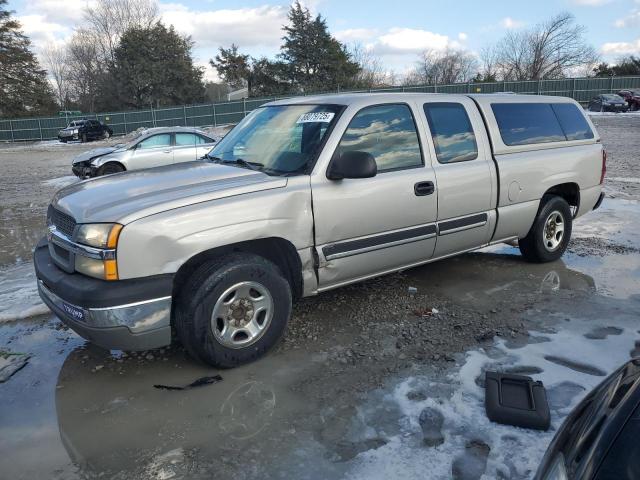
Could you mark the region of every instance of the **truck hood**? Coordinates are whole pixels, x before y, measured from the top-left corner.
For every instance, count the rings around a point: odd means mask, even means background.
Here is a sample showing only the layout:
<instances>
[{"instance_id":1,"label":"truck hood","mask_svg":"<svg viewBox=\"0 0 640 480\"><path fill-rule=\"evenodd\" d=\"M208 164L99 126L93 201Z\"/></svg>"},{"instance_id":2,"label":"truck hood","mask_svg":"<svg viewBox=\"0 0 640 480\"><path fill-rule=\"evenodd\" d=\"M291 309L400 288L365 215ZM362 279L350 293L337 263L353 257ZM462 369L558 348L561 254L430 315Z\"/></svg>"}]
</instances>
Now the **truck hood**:
<instances>
[{"instance_id":1,"label":"truck hood","mask_svg":"<svg viewBox=\"0 0 640 480\"><path fill-rule=\"evenodd\" d=\"M77 223L114 222L125 224L150 215L185 206L231 196L250 193L269 189L286 187L287 179L282 177L272 177L260 172L227 165L216 164L202 161L194 161L149 169L104 176L76 183L62 189L56 193L52 201L54 207L72 216Z\"/></svg>"},{"instance_id":2,"label":"truck hood","mask_svg":"<svg viewBox=\"0 0 640 480\"><path fill-rule=\"evenodd\" d=\"M106 147L96 148L86 152L81 153L74 158L72 163L75 164L97 157L103 156L112 153L121 149L121 146L112 146L110 147Z\"/></svg>"}]
</instances>

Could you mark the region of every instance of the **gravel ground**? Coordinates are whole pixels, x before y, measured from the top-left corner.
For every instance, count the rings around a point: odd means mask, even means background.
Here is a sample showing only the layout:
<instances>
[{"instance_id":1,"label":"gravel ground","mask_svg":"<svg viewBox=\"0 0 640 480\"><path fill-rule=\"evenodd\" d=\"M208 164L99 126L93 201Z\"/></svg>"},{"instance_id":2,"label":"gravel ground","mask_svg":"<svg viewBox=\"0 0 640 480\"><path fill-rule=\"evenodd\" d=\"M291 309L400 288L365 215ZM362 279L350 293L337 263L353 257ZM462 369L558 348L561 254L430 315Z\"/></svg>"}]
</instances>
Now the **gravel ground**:
<instances>
[{"instance_id":1,"label":"gravel ground","mask_svg":"<svg viewBox=\"0 0 640 480\"><path fill-rule=\"evenodd\" d=\"M640 262L638 228L640 117L604 116L593 117L609 155L607 188L608 198L602 209L579 220L569 251L562 261L541 265L525 264L512 246L498 246L304 299L296 305L284 339L270 356L239 369L219 372L190 361L179 346L136 354L102 351L86 343L49 314L0 323L0 350L32 355L28 364L0 387L3 405L0 417L0 470L12 478L134 478L210 478L213 471L223 478L375 478L363 461L376 465L375 452L390 452L389 457L402 457L395 445L428 458L433 451L446 455L434 463L445 465L447 476L460 470L460 455L480 456L495 469L497 446L489 440L467 439L455 450L425 450L420 442L407 448L403 438L413 439L412 418L401 402L390 402L395 388L417 375L430 377L430 381L405 393L412 406L436 396L452 394L454 388L449 376L464 366L470 352L483 351L506 369L513 354L502 359L495 345L521 352L562 328L566 319L579 317L599 329L592 336L616 334L601 318L624 320L639 310ZM45 208L56 189L70 180L70 160L87 146L45 144L0 147L0 161L5 179L0 187L0 301L14 302L31 294L30 250L43 233ZM223 376L223 382L181 392L154 389L153 385L187 385L198 378L217 374ZM423 465L414 459L389 471L381 466L376 475L420 477L409 465ZM506 478L531 478L531 469L509 474ZM538 440L537 453L548 441L547 437Z\"/></svg>"}]
</instances>

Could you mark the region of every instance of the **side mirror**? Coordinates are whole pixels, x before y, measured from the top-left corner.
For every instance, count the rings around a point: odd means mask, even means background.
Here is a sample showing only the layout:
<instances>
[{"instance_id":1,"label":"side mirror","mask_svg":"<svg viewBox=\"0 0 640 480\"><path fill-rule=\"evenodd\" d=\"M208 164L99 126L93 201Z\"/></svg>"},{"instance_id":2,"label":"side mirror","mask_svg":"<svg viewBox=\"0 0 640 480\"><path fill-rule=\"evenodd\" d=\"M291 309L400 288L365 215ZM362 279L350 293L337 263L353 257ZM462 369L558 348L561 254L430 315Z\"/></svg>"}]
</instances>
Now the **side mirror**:
<instances>
[{"instance_id":1,"label":"side mirror","mask_svg":"<svg viewBox=\"0 0 640 480\"><path fill-rule=\"evenodd\" d=\"M348 151L341 154L335 154L332 160L326 177L331 180L340 180L346 178L354 179L359 178L370 178L376 176L377 172L377 165L374 157L370 153L362 151Z\"/></svg>"}]
</instances>

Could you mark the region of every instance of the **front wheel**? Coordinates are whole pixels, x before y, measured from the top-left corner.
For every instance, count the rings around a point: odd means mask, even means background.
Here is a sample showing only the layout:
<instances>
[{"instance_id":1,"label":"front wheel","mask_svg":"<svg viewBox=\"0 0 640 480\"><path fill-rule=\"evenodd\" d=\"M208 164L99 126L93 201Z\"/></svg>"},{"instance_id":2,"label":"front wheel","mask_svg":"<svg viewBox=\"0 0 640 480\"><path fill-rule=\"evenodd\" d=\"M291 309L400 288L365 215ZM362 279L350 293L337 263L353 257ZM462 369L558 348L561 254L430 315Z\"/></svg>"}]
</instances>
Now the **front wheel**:
<instances>
[{"instance_id":1,"label":"front wheel","mask_svg":"<svg viewBox=\"0 0 640 480\"><path fill-rule=\"evenodd\" d=\"M535 220L529 232L525 238L519 240L519 249L526 260L538 263L550 262L559 259L565 251L569 242L572 230L572 216L570 207L566 200L561 197L548 195L544 197Z\"/></svg>"},{"instance_id":2,"label":"front wheel","mask_svg":"<svg viewBox=\"0 0 640 480\"><path fill-rule=\"evenodd\" d=\"M116 163L107 163L98 169L97 175L100 176L113 174L123 172L124 168L120 164Z\"/></svg>"},{"instance_id":3,"label":"front wheel","mask_svg":"<svg viewBox=\"0 0 640 480\"><path fill-rule=\"evenodd\" d=\"M256 255L244 253L235 253L206 263L198 268L181 289L177 297L174 320L178 338L191 356L216 367L229 368L241 365L258 359L274 346L284 333L292 308L291 286L274 263Z\"/></svg>"}]
</instances>

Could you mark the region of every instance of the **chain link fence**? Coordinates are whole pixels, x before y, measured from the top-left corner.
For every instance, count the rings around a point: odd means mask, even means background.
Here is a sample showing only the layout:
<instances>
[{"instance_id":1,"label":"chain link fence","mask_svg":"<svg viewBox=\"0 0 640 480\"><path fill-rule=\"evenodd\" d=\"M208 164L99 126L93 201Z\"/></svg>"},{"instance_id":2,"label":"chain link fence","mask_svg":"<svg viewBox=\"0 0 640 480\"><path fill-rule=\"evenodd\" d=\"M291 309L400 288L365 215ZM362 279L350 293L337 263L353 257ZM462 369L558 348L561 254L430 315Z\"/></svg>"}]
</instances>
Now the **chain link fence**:
<instances>
[{"instance_id":1,"label":"chain link fence","mask_svg":"<svg viewBox=\"0 0 640 480\"><path fill-rule=\"evenodd\" d=\"M194 127L213 126L237 123L249 112L263 104L286 96L279 97L251 98L228 102L155 109L67 116L0 120L0 142L48 140L57 138L58 131L68 125L71 120L96 119L108 125L113 129L114 135L123 135L141 128L169 126L190 126ZM640 76L629 77L587 78L571 78L554 80L510 81L483 83L466 83L443 85L393 87L363 90L346 90L340 92L412 92L435 93L490 93L511 92L521 94L553 95L570 97L584 104L597 95L603 93L614 93L623 89L640 88Z\"/></svg>"}]
</instances>

